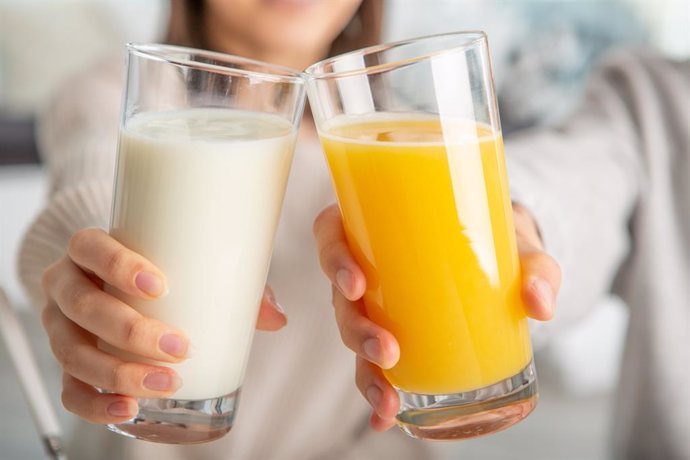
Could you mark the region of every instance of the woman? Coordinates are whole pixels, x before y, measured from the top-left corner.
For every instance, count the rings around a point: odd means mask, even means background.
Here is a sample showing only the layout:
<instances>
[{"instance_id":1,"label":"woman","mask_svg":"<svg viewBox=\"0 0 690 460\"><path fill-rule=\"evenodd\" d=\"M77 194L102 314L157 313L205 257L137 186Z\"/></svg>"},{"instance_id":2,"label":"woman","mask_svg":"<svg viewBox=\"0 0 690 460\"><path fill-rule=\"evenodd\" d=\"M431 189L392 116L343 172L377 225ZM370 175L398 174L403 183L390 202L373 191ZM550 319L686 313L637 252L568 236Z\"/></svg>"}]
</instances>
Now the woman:
<instances>
[{"instance_id":1,"label":"woman","mask_svg":"<svg viewBox=\"0 0 690 460\"><path fill-rule=\"evenodd\" d=\"M43 320L54 352L64 369L64 407L86 420L100 424L121 422L136 414L136 400L121 394L143 397L171 396L180 384L172 369L122 361L95 348L96 338L103 338L121 348L171 363L185 359L188 345L183 332L142 317L101 290L103 281L143 298L155 298L166 290L165 275L148 261L119 244L103 231L86 227L107 227L121 90L121 60L114 59L101 64L71 83L80 93L65 93L56 102L41 131L41 144L52 179L52 199L29 231L21 255L21 276L43 311ZM433 458L443 448L430 443L415 442L394 430L376 436L368 428L368 410L353 384L356 374L349 354L342 345L329 306L331 291L319 274L318 255L312 240L311 223L319 211L334 201L312 122L307 117L304 121L288 187L268 284L287 308L290 324L279 333L256 335L242 396L242 406L231 434L214 443L194 446L174 446L137 442L97 429L79 428L73 458L255 459L378 458L414 459ZM343 0L331 1L173 0L168 42L212 49L300 69L330 54L376 43L380 28L381 0ZM337 278L340 291L334 298L345 343L359 353L357 384L374 409L370 424L376 431L389 428L397 400L392 388L381 379L379 366L388 367L397 359L397 346L391 334L344 307L346 299L356 299L364 288L360 271L349 261L345 273ZM559 280L557 265L542 252L537 230L526 212L517 212L518 234L526 282L524 292L531 317L550 319ZM288 320L268 289L261 308L258 327L265 330L281 330ZM321 261L327 271L344 261L345 248L322 241ZM93 386L109 389L115 394L98 394ZM46 299L39 300L41 277Z\"/></svg>"}]
</instances>

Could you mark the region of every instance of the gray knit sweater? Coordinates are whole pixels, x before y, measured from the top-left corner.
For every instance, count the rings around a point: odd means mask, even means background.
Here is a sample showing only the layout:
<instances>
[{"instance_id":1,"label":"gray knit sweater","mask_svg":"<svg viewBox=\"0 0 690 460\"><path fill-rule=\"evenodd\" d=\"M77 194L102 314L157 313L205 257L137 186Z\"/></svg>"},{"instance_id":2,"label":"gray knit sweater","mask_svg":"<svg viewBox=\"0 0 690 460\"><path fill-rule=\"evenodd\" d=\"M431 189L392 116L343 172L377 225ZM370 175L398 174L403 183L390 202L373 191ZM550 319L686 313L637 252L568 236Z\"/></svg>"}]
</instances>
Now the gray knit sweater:
<instances>
[{"instance_id":1,"label":"gray knit sweater","mask_svg":"<svg viewBox=\"0 0 690 460\"><path fill-rule=\"evenodd\" d=\"M588 95L579 111L561 127L548 132L523 133L506 144L513 199L526 205L535 215L549 251L562 265L564 279L556 319L541 328L545 336L567 326L597 304L596 299L610 291L620 296L630 307L630 318L613 429L613 446L617 458L648 460L689 460L690 452L690 62L672 63L647 50L611 53L590 82Z\"/></svg>"}]
</instances>

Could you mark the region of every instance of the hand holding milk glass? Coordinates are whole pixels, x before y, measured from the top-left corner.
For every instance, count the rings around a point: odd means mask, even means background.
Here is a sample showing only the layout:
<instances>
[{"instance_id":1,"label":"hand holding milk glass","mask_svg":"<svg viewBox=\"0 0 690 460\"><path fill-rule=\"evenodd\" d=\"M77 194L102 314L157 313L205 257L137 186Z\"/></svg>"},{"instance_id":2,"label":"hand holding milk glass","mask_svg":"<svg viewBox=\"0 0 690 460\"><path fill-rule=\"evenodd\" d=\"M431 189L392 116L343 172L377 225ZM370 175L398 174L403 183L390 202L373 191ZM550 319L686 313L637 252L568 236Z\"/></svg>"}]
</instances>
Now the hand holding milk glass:
<instances>
[{"instance_id":1,"label":"hand holding milk glass","mask_svg":"<svg viewBox=\"0 0 690 460\"><path fill-rule=\"evenodd\" d=\"M371 320L393 333L400 346L399 362L383 374L398 391L400 402L397 423L407 434L424 439L459 439L486 434L506 428L527 416L536 405L537 389L526 317L520 295L520 273L499 121L486 38L482 32L441 35L368 48L325 60L307 69L309 99L334 184L350 250L367 277L363 303Z\"/></svg>"},{"instance_id":2,"label":"hand holding milk glass","mask_svg":"<svg viewBox=\"0 0 690 460\"><path fill-rule=\"evenodd\" d=\"M298 72L251 60L210 52L163 45L132 45L128 46L127 78L110 233L116 240L150 260L167 275L169 294L157 300L140 300L108 286L107 290L144 315L186 331L193 348L193 355L183 363L171 365L184 382L171 399L139 399L139 415L125 423L108 426L111 430L133 437L159 442L192 443L208 441L226 434L232 426L263 291L286 182L304 102L304 84ZM137 359L101 342L101 349L132 359Z\"/></svg>"}]
</instances>

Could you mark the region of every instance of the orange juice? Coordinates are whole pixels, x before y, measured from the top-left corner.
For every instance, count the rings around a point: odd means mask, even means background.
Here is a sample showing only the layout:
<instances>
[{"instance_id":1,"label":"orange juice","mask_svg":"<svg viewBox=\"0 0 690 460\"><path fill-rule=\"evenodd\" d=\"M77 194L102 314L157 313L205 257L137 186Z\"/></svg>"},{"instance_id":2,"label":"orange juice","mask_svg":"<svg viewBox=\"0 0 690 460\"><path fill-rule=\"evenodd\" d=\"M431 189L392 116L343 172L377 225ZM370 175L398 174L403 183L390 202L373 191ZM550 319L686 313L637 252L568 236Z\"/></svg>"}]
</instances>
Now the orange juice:
<instances>
[{"instance_id":1,"label":"orange juice","mask_svg":"<svg viewBox=\"0 0 690 460\"><path fill-rule=\"evenodd\" d=\"M384 373L391 384L404 391L421 394L452 394L485 387L517 374L530 362L532 354L526 319L520 297L520 274L501 136L489 127L472 122L414 115L392 115L333 123L320 135L338 198L350 249L367 276L367 287L364 300L367 313L373 321L392 332L400 344L400 359L397 365Z\"/></svg>"}]
</instances>

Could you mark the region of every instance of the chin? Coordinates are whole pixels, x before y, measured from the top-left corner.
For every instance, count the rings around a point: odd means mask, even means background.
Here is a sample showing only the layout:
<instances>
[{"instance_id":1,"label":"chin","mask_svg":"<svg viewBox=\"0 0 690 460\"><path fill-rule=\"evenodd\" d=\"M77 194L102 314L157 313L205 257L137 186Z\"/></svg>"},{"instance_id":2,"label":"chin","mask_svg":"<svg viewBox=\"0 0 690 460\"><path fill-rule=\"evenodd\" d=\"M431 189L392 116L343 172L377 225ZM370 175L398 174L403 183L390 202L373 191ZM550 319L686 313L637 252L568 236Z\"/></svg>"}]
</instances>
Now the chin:
<instances>
[{"instance_id":1,"label":"chin","mask_svg":"<svg viewBox=\"0 0 690 460\"><path fill-rule=\"evenodd\" d=\"M335 37L325 31L314 30L314 27L306 27L283 29L278 28L274 29L274 33L262 40L265 46L270 49L290 51L297 50L310 50L310 52L314 50L314 45L318 43L330 43Z\"/></svg>"},{"instance_id":2,"label":"chin","mask_svg":"<svg viewBox=\"0 0 690 460\"><path fill-rule=\"evenodd\" d=\"M263 3L269 6L283 9L288 10L298 10L308 8L322 2L324 0L263 0Z\"/></svg>"}]
</instances>

